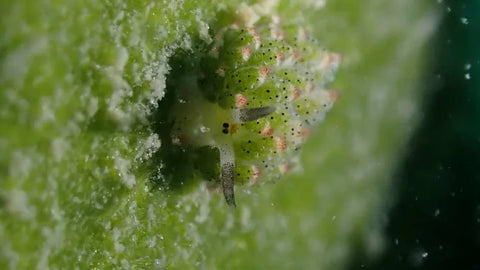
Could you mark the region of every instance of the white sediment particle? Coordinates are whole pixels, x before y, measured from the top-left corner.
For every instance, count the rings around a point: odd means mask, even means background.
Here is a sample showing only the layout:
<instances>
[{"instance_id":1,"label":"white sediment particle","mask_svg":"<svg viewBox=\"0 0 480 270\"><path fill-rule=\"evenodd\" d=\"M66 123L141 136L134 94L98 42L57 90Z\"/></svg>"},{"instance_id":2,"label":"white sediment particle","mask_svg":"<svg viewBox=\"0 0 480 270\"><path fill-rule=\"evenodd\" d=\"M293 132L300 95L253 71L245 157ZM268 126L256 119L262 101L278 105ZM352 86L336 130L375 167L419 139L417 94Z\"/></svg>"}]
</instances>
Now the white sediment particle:
<instances>
[{"instance_id":1,"label":"white sediment particle","mask_svg":"<svg viewBox=\"0 0 480 270\"><path fill-rule=\"evenodd\" d=\"M161 142L158 136L158 134L154 133L152 133L146 138L141 141L139 147L138 151L135 156L135 160L139 160L148 159L152 157L153 153L154 153L160 148L161 144Z\"/></svg>"},{"instance_id":2,"label":"white sediment particle","mask_svg":"<svg viewBox=\"0 0 480 270\"><path fill-rule=\"evenodd\" d=\"M55 122L55 117L54 104L52 104L51 100L47 98L42 98L40 102L41 104L40 114L35 123L35 127L37 128L41 127L44 123L53 122Z\"/></svg>"},{"instance_id":3,"label":"white sediment particle","mask_svg":"<svg viewBox=\"0 0 480 270\"><path fill-rule=\"evenodd\" d=\"M118 228L114 228L112 231L112 238L114 246L114 248L115 252L119 253L124 251L125 250L125 246L119 242L119 237L120 239L121 234L120 230Z\"/></svg>"},{"instance_id":4,"label":"white sediment particle","mask_svg":"<svg viewBox=\"0 0 480 270\"><path fill-rule=\"evenodd\" d=\"M154 236L148 238L146 242L147 243L147 247L152 248L156 246L156 238L157 238L154 234Z\"/></svg>"},{"instance_id":5,"label":"white sediment particle","mask_svg":"<svg viewBox=\"0 0 480 270\"><path fill-rule=\"evenodd\" d=\"M148 216L149 222L155 222L157 219L155 212L154 207L153 205L149 205L147 212Z\"/></svg>"},{"instance_id":6,"label":"white sediment particle","mask_svg":"<svg viewBox=\"0 0 480 270\"><path fill-rule=\"evenodd\" d=\"M242 207L241 214L241 218L242 230L245 231L249 231L252 229L253 225L251 219L251 213L249 208L247 207Z\"/></svg>"},{"instance_id":7,"label":"white sediment particle","mask_svg":"<svg viewBox=\"0 0 480 270\"><path fill-rule=\"evenodd\" d=\"M13 152L13 154L9 167L9 173L10 177L14 177L20 180L27 177L31 172L35 165L36 164L40 164L42 156L32 150L17 150Z\"/></svg>"},{"instance_id":8,"label":"white sediment particle","mask_svg":"<svg viewBox=\"0 0 480 270\"><path fill-rule=\"evenodd\" d=\"M188 244L193 248L197 247L201 244L202 240L201 236L198 230L199 226L197 224L193 223L188 223L186 226L187 232L186 234L188 235L190 243ZM187 249L186 252L188 252ZM190 255L187 256L190 257Z\"/></svg>"},{"instance_id":9,"label":"white sediment particle","mask_svg":"<svg viewBox=\"0 0 480 270\"><path fill-rule=\"evenodd\" d=\"M122 269L131 269L131 267L129 263L126 259L121 259L120 264L121 262Z\"/></svg>"},{"instance_id":10,"label":"white sediment particle","mask_svg":"<svg viewBox=\"0 0 480 270\"><path fill-rule=\"evenodd\" d=\"M203 223L207 220L209 216L210 208L208 202L203 201L201 202L200 203L200 207L198 215L195 217L195 221L199 223Z\"/></svg>"},{"instance_id":11,"label":"white sediment particle","mask_svg":"<svg viewBox=\"0 0 480 270\"><path fill-rule=\"evenodd\" d=\"M129 170L131 166L131 161L128 159L121 157L119 153L117 151L114 157L114 163L115 169L119 172L118 175L120 178L123 184L129 188L131 188L135 185L136 181L136 178L134 174L129 173Z\"/></svg>"},{"instance_id":12,"label":"white sediment particle","mask_svg":"<svg viewBox=\"0 0 480 270\"><path fill-rule=\"evenodd\" d=\"M159 74L151 81L150 86L151 87L153 91L151 95L150 102L151 103L153 103L163 98L165 94L166 80L166 76L165 78L164 74Z\"/></svg>"},{"instance_id":13,"label":"white sediment particle","mask_svg":"<svg viewBox=\"0 0 480 270\"><path fill-rule=\"evenodd\" d=\"M466 80L470 80L471 78L470 73L466 73L465 76L464 76Z\"/></svg>"},{"instance_id":14,"label":"white sediment particle","mask_svg":"<svg viewBox=\"0 0 480 270\"><path fill-rule=\"evenodd\" d=\"M88 117L91 117L95 115L98 110L98 98L94 96L91 96L88 103L87 107L87 111Z\"/></svg>"},{"instance_id":15,"label":"white sediment particle","mask_svg":"<svg viewBox=\"0 0 480 270\"><path fill-rule=\"evenodd\" d=\"M19 96L17 92L13 89L9 89L4 92L4 96L7 102L7 106L0 106L1 115L0 117L5 118L9 118L16 119L17 124L25 124L29 116L28 111L30 104L28 101ZM16 107L18 113L13 114L11 108Z\"/></svg>"},{"instance_id":16,"label":"white sediment particle","mask_svg":"<svg viewBox=\"0 0 480 270\"><path fill-rule=\"evenodd\" d=\"M136 201L132 201L129 206L128 208L129 212L129 214L134 215L136 213L137 207L137 203Z\"/></svg>"},{"instance_id":17,"label":"white sediment particle","mask_svg":"<svg viewBox=\"0 0 480 270\"><path fill-rule=\"evenodd\" d=\"M186 50L192 50L192 40L190 35L186 34L185 34L181 40L180 47Z\"/></svg>"},{"instance_id":18,"label":"white sediment particle","mask_svg":"<svg viewBox=\"0 0 480 270\"><path fill-rule=\"evenodd\" d=\"M124 47L119 47L118 51L117 60L115 64L115 69L121 73L123 73L125 67L129 57L128 50Z\"/></svg>"},{"instance_id":19,"label":"white sediment particle","mask_svg":"<svg viewBox=\"0 0 480 270\"><path fill-rule=\"evenodd\" d=\"M148 102L151 105L155 107L157 106L157 102L163 98L165 94L166 82L166 74L169 72L170 68L168 65L168 59L171 54L166 50L159 55L158 59L145 66L145 67L142 71L143 75L143 79L150 82L150 86L152 91L145 93L144 97Z\"/></svg>"},{"instance_id":20,"label":"white sediment particle","mask_svg":"<svg viewBox=\"0 0 480 270\"><path fill-rule=\"evenodd\" d=\"M301 2L309 7L313 8L318 9L324 8L326 5L326 0L303 0L303 2Z\"/></svg>"},{"instance_id":21,"label":"white sediment particle","mask_svg":"<svg viewBox=\"0 0 480 270\"><path fill-rule=\"evenodd\" d=\"M20 256L15 252L10 243L10 242L6 241L2 241L2 243L0 246L0 252L2 260L5 260L7 267L6 269L13 270L18 268L17 266L20 259ZM0 227L0 239L5 239L4 233L4 229L1 224Z\"/></svg>"},{"instance_id":22,"label":"white sediment particle","mask_svg":"<svg viewBox=\"0 0 480 270\"><path fill-rule=\"evenodd\" d=\"M198 9L194 11L196 22L197 20L199 31L199 35L201 39L207 43L211 43L212 42L212 38L209 34L209 25L203 19L203 14L201 9Z\"/></svg>"},{"instance_id":23,"label":"white sediment particle","mask_svg":"<svg viewBox=\"0 0 480 270\"><path fill-rule=\"evenodd\" d=\"M466 25L470 23L469 22L467 18L465 17L461 17L460 19L461 23Z\"/></svg>"},{"instance_id":24,"label":"white sediment particle","mask_svg":"<svg viewBox=\"0 0 480 270\"><path fill-rule=\"evenodd\" d=\"M24 44L14 51L10 51L1 62L0 71L0 79L3 80L12 81L14 86L17 88L23 88L24 80L25 75L26 75L31 67L30 63L34 56L49 48L48 47L48 39L44 37L32 40L29 44Z\"/></svg>"},{"instance_id":25,"label":"white sediment particle","mask_svg":"<svg viewBox=\"0 0 480 270\"><path fill-rule=\"evenodd\" d=\"M41 250L39 261L37 264L37 269L49 269L49 263L48 261L50 254L62 249L64 245L66 222L59 221L53 228L43 227L42 230L42 235L44 236L45 240L43 247L39 250Z\"/></svg>"},{"instance_id":26,"label":"white sediment particle","mask_svg":"<svg viewBox=\"0 0 480 270\"><path fill-rule=\"evenodd\" d=\"M166 40L168 37L169 33L167 29L166 30L165 26L161 25L162 26L158 26L156 33L156 39L161 40Z\"/></svg>"},{"instance_id":27,"label":"white sediment particle","mask_svg":"<svg viewBox=\"0 0 480 270\"><path fill-rule=\"evenodd\" d=\"M260 18L260 16L255 10L252 6L245 4L247 3L242 3L238 8L235 13L241 18L243 24L248 27L252 27Z\"/></svg>"},{"instance_id":28,"label":"white sediment particle","mask_svg":"<svg viewBox=\"0 0 480 270\"><path fill-rule=\"evenodd\" d=\"M166 259L165 255L160 258L158 258L154 259L154 268L157 269L164 269L166 264Z\"/></svg>"},{"instance_id":29,"label":"white sediment particle","mask_svg":"<svg viewBox=\"0 0 480 270\"><path fill-rule=\"evenodd\" d=\"M127 97L130 97L133 93L131 87L126 80L123 79L123 72L129 56L127 49L123 47L119 47L116 62L113 67L107 67L105 70L106 74L110 81L112 85L113 89L113 93L107 101L108 107L109 112L117 122L121 124L121 125L124 130L128 129L129 125L132 120L132 114L127 110L123 110L122 105Z\"/></svg>"},{"instance_id":30,"label":"white sediment particle","mask_svg":"<svg viewBox=\"0 0 480 270\"><path fill-rule=\"evenodd\" d=\"M50 149L53 155L55 161L60 162L63 157L66 151L70 148L70 144L69 143L66 139L62 138L56 138L51 141Z\"/></svg>"},{"instance_id":31,"label":"white sediment particle","mask_svg":"<svg viewBox=\"0 0 480 270\"><path fill-rule=\"evenodd\" d=\"M19 189L9 190L5 195L6 199L6 208L7 212L14 214L21 218L21 219L34 220L36 216L36 208L32 205L29 202L28 194L24 191Z\"/></svg>"}]
</instances>

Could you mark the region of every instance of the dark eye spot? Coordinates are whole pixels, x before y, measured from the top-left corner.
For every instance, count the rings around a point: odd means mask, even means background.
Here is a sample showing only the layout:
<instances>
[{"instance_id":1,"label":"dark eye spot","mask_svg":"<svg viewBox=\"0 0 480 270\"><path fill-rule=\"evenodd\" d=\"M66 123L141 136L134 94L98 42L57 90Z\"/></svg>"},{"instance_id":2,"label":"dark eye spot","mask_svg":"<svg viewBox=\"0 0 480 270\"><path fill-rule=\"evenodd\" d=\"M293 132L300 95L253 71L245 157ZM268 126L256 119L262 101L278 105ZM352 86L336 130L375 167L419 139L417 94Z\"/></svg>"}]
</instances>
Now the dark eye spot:
<instances>
[{"instance_id":1,"label":"dark eye spot","mask_svg":"<svg viewBox=\"0 0 480 270\"><path fill-rule=\"evenodd\" d=\"M223 123L223 127L226 128L230 127L229 126L229 124L227 123Z\"/></svg>"},{"instance_id":2,"label":"dark eye spot","mask_svg":"<svg viewBox=\"0 0 480 270\"><path fill-rule=\"evenodd\" d=\"M228 134L228 129L224 129L223 128L222 133L227 134Z\"/></svg>"}]
</instances>

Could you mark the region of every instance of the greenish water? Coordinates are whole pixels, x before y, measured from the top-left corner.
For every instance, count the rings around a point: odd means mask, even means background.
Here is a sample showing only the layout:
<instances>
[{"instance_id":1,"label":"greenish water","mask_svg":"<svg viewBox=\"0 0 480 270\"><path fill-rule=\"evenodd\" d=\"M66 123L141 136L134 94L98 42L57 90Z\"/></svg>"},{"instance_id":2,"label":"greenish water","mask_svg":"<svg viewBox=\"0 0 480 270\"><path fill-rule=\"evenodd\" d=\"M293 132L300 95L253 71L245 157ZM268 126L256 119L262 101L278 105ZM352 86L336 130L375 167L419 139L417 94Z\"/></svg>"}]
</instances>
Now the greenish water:
<instances>
[{"instance_id":1,"label":"greenish water","mask_svg":"<svg viewBox=\"0 0 480 270\"><path fill-rule=\"evenodd\" d=\"M392 182L405 148L420 119L418 114L425 88L423 79L428 76L431 38L439 18L438 10L444 7L435 2L405 1L328 1L325 7L314 1L279 1L277 6L258 6L258 12L274 13L293 24L306 26L323 46L342 54L344 60L332 86L342 92L342 98L306 145L301 157L302 170L289 175L274 185L237 188L238 207L234 210L227 207L221 195L209 191L202 175L190 176L197 166L209 166L218 159L195 153L162 154L169 143L158 120L164 118L162 102L168 91L169 75L183 70L171 56L183 50L194 56L212 37L209 31L232 18L219 16L221 10L238 11L243 8L233 1L173 1L162 3L142 1L104 1L59 2L43 1L0 1L0 44L0 269L63 268L94 269L115 268L230 269L259 268L340 269L347 266L355 247L361 246L369 257L377 257L387 245L388 239L383 237L384 215L391 205L395 191ZM184 177L171 178L161 170L174 170ZM186 157L192 158L192 163L181 164Z\"/></svg>"},{"instance_id":2,"label":"greenish water","mask_svg":"<svg viewBox=\"0 0 480 270\"><path fill-rule=\"evenodd\" d=\"M480 161L480 78L480 55L478 50L480 27L480 1L443 1L441 5L443 18L437 30L435 44L432 48L434 59L429 81L432 82L424 87L430 92L424 103L421 124L408 144L408 149L397 170L395 181L398 197L392 210L388 212L386 229L388 248L377 260L367 260L359 250L357 259L352 262L350 269L480 269L480 262L478 255L480 248L480 174L478 168Z\"/></svg>"}]
</instances>

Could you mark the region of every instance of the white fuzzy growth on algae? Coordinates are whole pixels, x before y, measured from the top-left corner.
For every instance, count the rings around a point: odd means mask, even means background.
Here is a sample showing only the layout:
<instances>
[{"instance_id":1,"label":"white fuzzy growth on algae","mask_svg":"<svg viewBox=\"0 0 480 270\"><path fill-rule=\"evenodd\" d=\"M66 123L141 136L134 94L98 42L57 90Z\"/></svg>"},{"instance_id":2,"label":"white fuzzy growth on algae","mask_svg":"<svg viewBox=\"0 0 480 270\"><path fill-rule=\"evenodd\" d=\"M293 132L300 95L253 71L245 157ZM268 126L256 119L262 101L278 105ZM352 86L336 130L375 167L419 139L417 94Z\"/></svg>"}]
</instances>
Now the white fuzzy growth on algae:
<instances>
[{"instance_id":1,"label":"white fuzzy growth on algae","mask_svg":"<svg viewBox=\"0 0 480 270\"><path fill-rule=\"evenodd\" d=\"M176 265L180 268L216 269L231 263L232 253L239 269L244 261L251 266L296 267L306 269L337 269L347 258L351 233L373 209L371 195L364 192L374 187L361 186L379 175L386 158L380 154L372 155L372 149L378 150L378 135L388 113L379 110L394 109L389 123L398 123L414 114L416 105L407 94L412 86L393 80L398 73L385 71L385 66L400 67L406 58L416 64L418 60L413 53L430 33L432 18L425 16L423 21L406 20L404 14L398 15L375 8L363 8L370 3L389 3L395 10L414 9L415 1L368 1L355 15L357 25L348 27L350 11L336 18L328 35L338 33L346 46L352 41L354 49L344 52L346 67L370 62L363 57L366 47L382 52L377 44L390 44L385 37L404 34L403 43L389 49L398 53L371 78L375 85L365 85L364 77L356 78L345 91L344 107L351 109L340 126L331 130L314 157L305 158L309 168L328 161L328 149L339 147L334 143L340 140L358 164L347 166L336 183L329 183L324 174L313 181L301 179L291 186L287 181L272 188L250 190L247 196L240 187L236 193L243 202L236 212L226 208L221 196L207 190L206 185L167 192L153 192L147 188L145 177L135 172L139 163L151 158L162 145L159 137L143 125L165 94L166 80L170 70L168 61L175 50L181 48L190 51L194 48L192 37L199 36L203 42L209 42L209 23L217 11L231 7L228 2L154 1L129 7L127 2L114 0L102 6L95 1L83 1L57 15L54 4L49 14L41 15L26 0L10 1L17 8L5 13L5 38L14 37L21 45L6 45L6 56L0 64L2 85L0 118L13 125L11 135L0 131L1 163L6 172L0 171L0 240L0 260L6 269L91 268L168 268ZM243 12L250 23L275 10L281 1L266 0ZM325 1L305 0L294 7L324 8ZM377 234L369 232L367 240L374 251L382 247ZM30 8L31 20L24 20L21 5ZM39 235L36 249L24 238ZM344 200L351 188L359 201ZM355 132L340 132L350 125ZM26 230L21 236L17 231L20 226ZM382 102L398 101L390 107ZM375 89L356 96L363 89ZM130 138L115 142L116 137ZM27 84L30 75L35 83ZM398 84L403 91L394 92ZM109 119L103 123L104 112ZM30 21L43 23L34 26Z\"/></svg>"},{"instance_id":2,"label":"white fuzzy growth on algae","mask_svg":"<svg viewBox=\"0 0 480 270\"><path fill-rule=\"evenodd\" d=\"M34 220L36 216L36 210L35 206L30 203L28 195L24 190L15 189L13 190L9 190L7 194L5 194L6 200L6 210L10 213L16 215L22 219Z\"/></svg>"},{"instance_id":3,"label":"white fuzzy growth on algae","mask_svg":"<svg viewBox=\"0 0 480 270\"><path fill-rule=\"evenodd\" d=\"M114 165L118 172L118 176L122 182L126 187L131 188L135 185L136 181L136 177L133 173L129 172L132 165L132 161L130 159L122 157L118 152L116 152L114 158Z\"/></svg>"}]
</instances>

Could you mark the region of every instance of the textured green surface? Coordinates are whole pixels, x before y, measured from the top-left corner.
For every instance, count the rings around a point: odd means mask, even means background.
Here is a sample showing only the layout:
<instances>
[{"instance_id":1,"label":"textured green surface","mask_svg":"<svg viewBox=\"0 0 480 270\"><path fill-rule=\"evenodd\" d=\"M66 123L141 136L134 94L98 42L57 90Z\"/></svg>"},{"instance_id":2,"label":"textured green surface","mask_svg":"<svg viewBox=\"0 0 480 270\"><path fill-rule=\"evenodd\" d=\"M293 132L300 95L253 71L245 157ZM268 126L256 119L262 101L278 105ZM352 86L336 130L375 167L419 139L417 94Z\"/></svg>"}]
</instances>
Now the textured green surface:
<instances>
[{"instance_id":1,"label":"textured green surface","mask_svg":"<svg viewBox=\"0 0 480 270\"><path fill-rule=\"evenodd\" d=\"M290 268L338 269L346 263L352 243L363 240L374 254L382 245L379 217L390 192L388 184L396 159L414 124L420 94L417 88L425 60L425 43L435 24L434 6L421 1L341 0L328 2L324 9L315 8L314 0L301 4L282 1L272 11L291 23L306 25L322 45L343 55L344 61L333 85L344 93L333 111L308 143L302 159L303 171L285 178L279 183L258 188L237 189L238 208L234 211L226 207L222 196L207 191L203 181L184 178L185 188L177 182L166 186L151 185L152 157L159 167L186 161L171 156L161 159L155 153L166 144L153 130L151 117L163 111L155 105L164 95L169 70L180 73L181 67L167 61L174 52L182 49L194 56L211 38L208 33L209 25L221 24L230 18L215 16L221 10L236 11L233 1L169 1L164 4L144 1L70 1L0 1L0 4L0 185L0 269L61 268L192 268L265 268L271 266Z\"/></svg>"}]
</instances>

